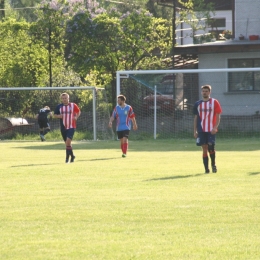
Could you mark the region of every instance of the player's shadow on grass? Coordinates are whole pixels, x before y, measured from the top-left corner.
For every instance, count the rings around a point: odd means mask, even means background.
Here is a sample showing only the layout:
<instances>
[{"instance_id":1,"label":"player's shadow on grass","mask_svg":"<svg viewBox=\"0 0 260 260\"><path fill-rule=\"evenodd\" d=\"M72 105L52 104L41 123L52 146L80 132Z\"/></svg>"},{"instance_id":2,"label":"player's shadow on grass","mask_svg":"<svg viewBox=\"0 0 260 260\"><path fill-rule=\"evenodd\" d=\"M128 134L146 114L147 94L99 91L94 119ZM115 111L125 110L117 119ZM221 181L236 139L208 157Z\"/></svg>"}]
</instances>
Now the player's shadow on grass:
<instances>
[{"instance_id":1,"label":"player's shadow on grass","mask_svg":"<svg viewBox=\"0 0 260 260\"><path fill-rule=\"evenodd\" d=\"M103 161L107 160L122 159L119 157L114 157L112 158L101 158L87 159L76 159L76 162L80 162L91 161Z\"/></svg>"},{"instance_id":2,"label":"player's shadow on grass","mask_svg":"<svg viewBox=\"0 0 260 260\"><path fill-rule=\"evenodd\" d=\"M58 150L65 150L65 147L63 143L59 144L50 144L46 145L46 143L43 145L30 146L22 147L14 147L17 148L22 149L37 150L55 150L53 149Z\"/></svg>"},{"instance_id":3,"label":"player's shadow on grass","mask_svg":"<svg viewBox=\"0 0 260 260\"><path fill-rule=\"evenodd\" d=\"M99 158L87 160L88 161L99 161L108 160L121 159L120 157L116 157L112 158Z\"/></svg>"},{"instance_id":4,"label":"player's shadow on grass","mask_svg":"<svg viewBox=\"0 0 260 260\"><path fill-rule=\"evenodd\" d=\"M250 175L251 175L251 176L260 174L260 172L251 172L247 174Z\"/></svg>"},{"instance_id":5,"label":"player's shadow on grass","mask_svg":"<svg viewBox=\"0 0 260 260\"><path fill-rule=\"evenodd\" d=\"M196 174L194 175L181 175L171 176L159 178L148 179L144 181L158 181L167 180L182 179L187 178L200 176L205 174Z\"/></svg>"},{"instance_id":6,"label":"player's shadow on grass","mask_svg":"<svg viewBox=\"0 0 260 260\"><path fill-rule=\"evenodd\" d=\"M57 165L59 164L60 166L60 163L53 163L39 164L35 163L37 164L32 164L20 165L10 166L13 167L25 167L40 166L53 165ZM75 162L79 161L77 162L82 161L101 161L108 160L121 159L117 157L113 157L115 158L103 158L91 159L87 160L89 159L84 160L80 159L82 160L78 160Z\"/></svg>"},{"instance_id":7,"label":"player's shadow on grass","mask_svg":"<svg viewBox=\"0 0 260 260\"><path fill-rule=\"evenodd\" d=\"M52 163L40 164L34 163L36 164L30 164L22 165L18 165L10 166L13 168L18 167L21 168L19 167L24 167L39 166L54 165L60 165L60 163Z\"/></svg>"}]
</instances>

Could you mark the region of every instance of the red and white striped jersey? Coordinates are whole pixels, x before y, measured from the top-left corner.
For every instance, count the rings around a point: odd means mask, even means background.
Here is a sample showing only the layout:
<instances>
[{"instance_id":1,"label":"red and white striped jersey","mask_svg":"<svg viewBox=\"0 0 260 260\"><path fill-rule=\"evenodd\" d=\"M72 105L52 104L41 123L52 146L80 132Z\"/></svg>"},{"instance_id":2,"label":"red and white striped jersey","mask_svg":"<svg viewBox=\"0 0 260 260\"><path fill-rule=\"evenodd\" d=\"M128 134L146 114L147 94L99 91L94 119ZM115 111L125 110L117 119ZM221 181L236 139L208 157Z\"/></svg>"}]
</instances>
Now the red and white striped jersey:
<instances>
[{"instance_id":1,"label":"red and white striped jersey","mask_svg":"<svg viewBox=\"0 0 260 260\"><path fill-rule=\"evenodd\" d=\"M215 99L211 98L207 101L200 100L195 103L193 111L194 115L197 115L197 131L200 132L211 132L211 131L214 127L216 123L216 114L220 114L222 113L222 109L219 102Z\"/></svg>"},{"instance_id":2,"label":"red and white striped jersey","mask_svg":"<svg viewBox=\"0 0 260 260\"><path fill-rule=\"evenodd\" d=\"M79 107L74 103L69 103L68 105L60 104L57 106L54 112L54 114L62 115L62 119L60 120L61 126L62 127L66 128L64 129L76 128L76 124L75 115L79 113L80 111Z\"/></svg>"}]
</instances>

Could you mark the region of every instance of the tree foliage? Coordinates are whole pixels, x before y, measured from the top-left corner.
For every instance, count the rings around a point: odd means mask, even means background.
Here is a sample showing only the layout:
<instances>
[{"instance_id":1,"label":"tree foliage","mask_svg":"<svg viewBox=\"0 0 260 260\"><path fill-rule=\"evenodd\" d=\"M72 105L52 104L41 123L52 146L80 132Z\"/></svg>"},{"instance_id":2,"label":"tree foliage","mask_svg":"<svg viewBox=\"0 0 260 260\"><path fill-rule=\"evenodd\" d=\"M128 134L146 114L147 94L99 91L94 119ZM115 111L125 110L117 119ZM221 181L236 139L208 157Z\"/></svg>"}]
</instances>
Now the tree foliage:
<instances>
[{"instance_id":1,"label":"tree foliage","mask_svg":"<svg viewBox=\"0 0 260 260\"><path fill-rule=\"evenodd\" d=\"M32 86L37 86L42 85L45 79L46 75L47 56L47 52L42 46L40 42L33 42L31 38L28 35L29 30L31 25L26 22L18 22L13 19L9 19L1 24L0 31L0 35L1 39L0 44L0 61L1 59L0 68L0 79L1 77L0 86L10 86L14 87L25 86L27 87Z\"/></svg>"},{"instance_id":2,"label":"tree foliage","mask_svg":"<svg viewBox=\"0 0 260 260\"><path fill-rule=\"evenodd\" d=\"M164 66L162 60L170 56L172 45L171 32L172 21L156 17L146 10L138 7L144 7L148 2L154 5L155 1L141 1L127 2L128 4L119 8L112 7L106 10L104 9L105 1L85 0L45 0L40 3L35 13L37 20L31 23L20 22L20 24L26 24L27 28L15 35L11 28L12 35L4 36L4 26L0 30L5 40L0 43L2 50L1 57L4 62L0 65L1 85L10 86L45 86L51 84L57 86L80 85L81 80L85 80L85 84L105 85L111 87L111 91L115 90L116 71L121 70L154 69L160 69ZM199 4L201 0L183 1L183 5L188 11L206 7ZM28 0L13 0L21 5L33 4ZM15 79L13 71L18 71L22 77ZM49 81L50 69L51 64L52 81Z\"/></svg>"},{"instance_id":3,"label":"tree foliage","mask_svg":"<svg viewBox=\"0 0 260 260\"><path fill-rule=\"evenodd\" d=\"M128 12L123 15L114 8L110 12L92 13L88 11L83 13L78 13L68 22L66 33L67 42L66 57L70 65L83 77L94 69L98 73L99 79L102 79L104 74L109 74L111 78L111 84L113 89L115 89L115 79L116 71L121 70L147 69L152 67L159 68L161 59L168 55L171 44L169 30L169 25L166 20L155 18L147 11L143 10L136 10L132 12Z\"/></svg>"}]
</instances>

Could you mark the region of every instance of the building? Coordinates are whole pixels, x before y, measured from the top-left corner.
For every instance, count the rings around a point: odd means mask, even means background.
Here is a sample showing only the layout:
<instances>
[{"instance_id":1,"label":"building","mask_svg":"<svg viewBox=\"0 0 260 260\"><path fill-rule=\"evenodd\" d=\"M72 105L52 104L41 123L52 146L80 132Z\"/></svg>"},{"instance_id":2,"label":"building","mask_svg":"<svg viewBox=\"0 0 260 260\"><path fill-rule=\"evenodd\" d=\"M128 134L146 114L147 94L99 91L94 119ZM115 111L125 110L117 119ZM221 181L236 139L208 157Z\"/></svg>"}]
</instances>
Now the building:
<instances>
[{"instance_id":1,"label":"building","mask_svg":"<svg viewBox=\"0 0 260 260\"><path fill-rule=\"evenodd\" d=\"M200 37L204 35L208 35L213 34L217 35L222 33L224 31L232 31L232 0L205 0L205 3L213 3L215 9L214 13L211 13L211 20L209 24L206 23L204 17L199 17L201 25L205 27L205 30L199 30L195 32L196 37ZM176 26L176 45L184 45L193 44L194 33L191 28L189 24L182 22ZM179 17L179 9L176 9L176 16Z\"/></svg>"},{"instance_id":2,"label":"building","mask_svg":"<svg viewBox=\"0 0 260 260\"><path fill-rule=\"evenodd\" d=\"M198 55L199 62L198 69L219 68L249 68L260 67L260 42L259 38L260 32L260 18L259 14L260 8L260 0L232 0L233 4L232 16L233 21L232 28L232 37L228 40L185 45L177 45L174 49L174 53L180 55ZM210 83L213 87L213 96L221 101L223 108L223 115L241 115L241 116L258 114L260 110L260 71L254 72L232 72L210 73L201 73L199 76L199 86Z\"/></svg>"}]
</instances>

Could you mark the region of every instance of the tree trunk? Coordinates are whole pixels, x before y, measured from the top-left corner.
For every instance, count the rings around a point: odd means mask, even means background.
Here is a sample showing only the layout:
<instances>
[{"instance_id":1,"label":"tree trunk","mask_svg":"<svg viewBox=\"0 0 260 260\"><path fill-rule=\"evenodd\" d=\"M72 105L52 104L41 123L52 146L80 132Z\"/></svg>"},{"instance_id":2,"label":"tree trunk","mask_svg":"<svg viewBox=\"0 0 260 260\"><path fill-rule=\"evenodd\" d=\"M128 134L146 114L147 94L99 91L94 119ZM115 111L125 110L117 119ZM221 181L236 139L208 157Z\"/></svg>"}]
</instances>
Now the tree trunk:
<instances>
[{"instance_id":1,"label":"tree trunk","mask_svg":"<svg viewBox=\"0 0 260 260\"><path fill-rule=\"evenodd\" d=\"M0 13L0 20L3 20L5 17L5 10L2 9L5 9L5 0L0 0L0 10L1 8Z\"/></svg>"}]
</instances>

